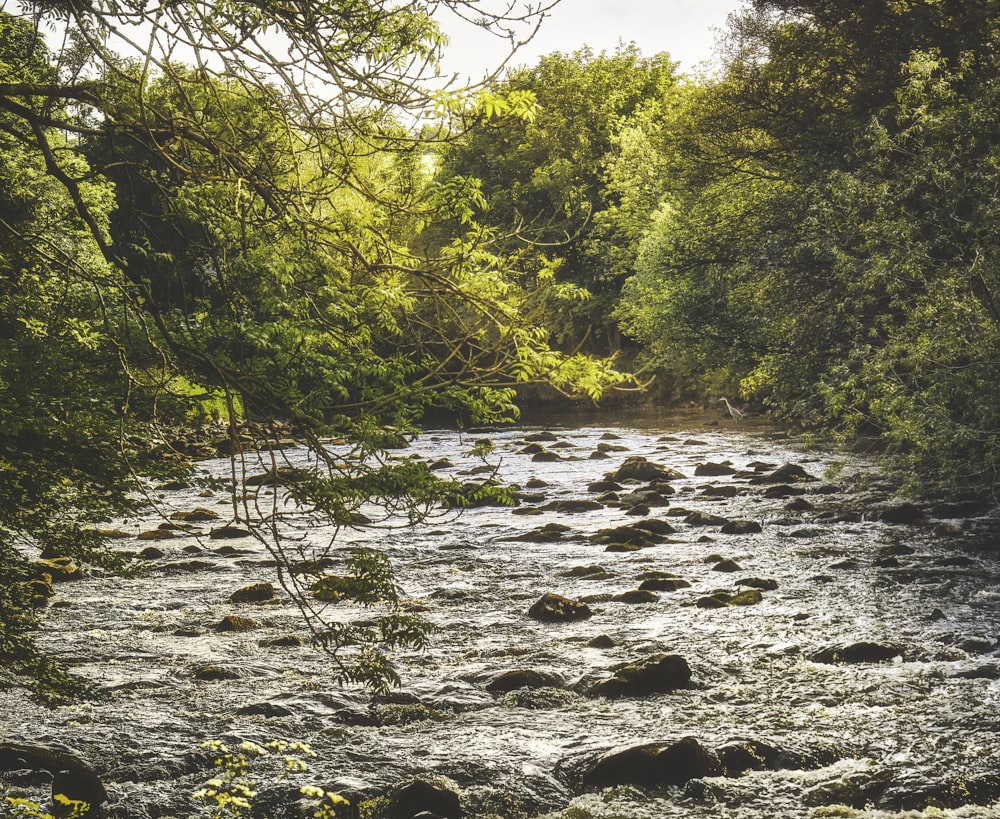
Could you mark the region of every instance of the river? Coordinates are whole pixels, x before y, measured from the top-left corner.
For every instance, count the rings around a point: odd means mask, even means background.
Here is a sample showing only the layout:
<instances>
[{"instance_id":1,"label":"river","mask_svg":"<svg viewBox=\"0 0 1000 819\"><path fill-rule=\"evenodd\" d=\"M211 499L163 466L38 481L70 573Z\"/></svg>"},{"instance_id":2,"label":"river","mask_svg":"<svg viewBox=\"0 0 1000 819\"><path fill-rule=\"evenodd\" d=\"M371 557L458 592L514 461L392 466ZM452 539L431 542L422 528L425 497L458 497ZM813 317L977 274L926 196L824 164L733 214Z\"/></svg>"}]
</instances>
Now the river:
<instances>
[{"instance_id":1,"label":"river","mask_svg":"<svg viewBox=\"0 0 1000 819\"><path fill-rule=\"evenodd\" d=\"M314 749L308 770L281 776L264 761L257 776L262 816L292 815L277 808L306 781L360 800L375 799L413 778L442 783L457 794L464 817L558 818L886 816L928 809L936 816L999 816L1000 729L1000 569L993 512L922 507L911 523L888 523L901 508L868 459L804 443L770 427L690 416L513 428L490 432L501 478L527 488L518 509L483 507L441 516L417 528L389 527L341 532L333 548L340 557L355 545L377 545L393 561L406 609L421 613L436 626L429 649L394 655L403 686L382 701L331 682L328 661L311 647L274 639L303 632L297 609L282 597L262 603L232 604L233 590L275 577L269 554L253 540L212 541L207 522L158 541L137 578L95 577L62 584L44 616L40 644L104 690L107 698L48 710L33 705L16 687L0 692L3 739L63 746L93 764L109 790L108 816L138 819L208 815L192 795L213 773L205 741L302 740ZM595 784L590 775L603 757L646 743L674 743L689 736L710 754L747 741L781 752L781 761L743 772L713 770L679 785ZM588 487L636 455L680 473L643 516L612 504L562 504L602 496ZM663 654L682 656L692 672L688 685L640 696L596 697L587 690L621 665ZM469 474L479 462L463 453L480 436L431 429L398 456L452 461L444 473ZM675 533L635 551L611 550L592 538L600 530L650 519L668 522ZM547 592L587 601L593 616L567 623L532 620L527 610ZM158 493L164 512L210 506L226 516L226 497L192 489ZM506 671L538 671L547 684L500 693L489 684ZM684 580L637 603L614 600L649 577ZM135 539L160 521L123 521L121 547L136 555L152 544ZM740 594L758 582L760 603L707 607L713 593ZM690 512L757 523L762 531L731 534ZM213 626L232 614L253 618L257 629L220 633ZM890 650L882 661L856 661L844 647L861 644ZM810 481L766 482L784 464L797 464ZM5 782L9 793L30 793L36 782L26 773ZM525 447L541 431L542 446L554 460L540 460ZM226 477L228 460L200 463L206 474ZM308 542L322 547L331 533L318 529L303 533ZM198 679L209 665L229 679ZM345 609L337 618L364 618L364 610ZM642 485L620 481L619 497Z\"/></svg>"}]
</instances>

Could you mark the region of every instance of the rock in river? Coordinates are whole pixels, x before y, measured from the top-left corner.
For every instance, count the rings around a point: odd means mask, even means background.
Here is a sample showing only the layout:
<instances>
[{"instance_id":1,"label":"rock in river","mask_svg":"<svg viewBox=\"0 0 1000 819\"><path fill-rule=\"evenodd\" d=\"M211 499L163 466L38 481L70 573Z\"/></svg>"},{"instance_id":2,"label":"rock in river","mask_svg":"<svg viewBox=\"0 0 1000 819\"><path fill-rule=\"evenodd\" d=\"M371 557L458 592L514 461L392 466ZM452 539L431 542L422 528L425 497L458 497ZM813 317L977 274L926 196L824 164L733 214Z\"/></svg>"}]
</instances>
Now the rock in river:
<instances>
[{"instance_id":1,"label":"rock in river","mask_svg":"<svg viewBox=\"0 0 1000 819\"><path fill-rule=\"evenodd\" d=\"M778 484L792 482L814 482L820 480L810 474L800 465L792 463L787 463L767 475L761 475L751 479L751 483L756 484Z\"/></svg>"},{"instance_id":2,"label":"rock in river","mask_svg":"<svg viewBox=\"0 0 1000 819\"><path fill-rule=\"evenodd\" d=\"M231 594L229 600L233 603L255 603L262 602L274 599L276 594L274 586L269 582L262 582L241 588Z\"/></svg>"},{"instance_id":3,"label":"rock in river","mask_svg":"<svg viewBox=\"0 0 1000 819\"><path fill-rule=\"evenodd\" d=\"M709 775L713 768L711 754L696 740L690 737L671 743L650 743L607 754L600 758L583 777L584 788L598 788L629 784L648 787L681 786L689 780Z\"/></svg>"},{"instance_id":4,"label":"rock in river","mask_svg":"<svg viewBox=\"0 0 1000 819\"><path fill-rule=\"evenodd\" d=\"M100 805L107 801L108 795L103 783L91 766L80 757L66 749L44 745L30 745L17 742L5 741L0 743L0 771L10 771L26 769L49 771L52 775L52 795L60 794L69 799L87 803L88 809L79 816L86 817L102 816Z\"/></svg>"},{"instance_id":5,"label":"rock in river","mask_svg":"<svg viewBox=\"0 0 1000 819\"><path fill-rule=\"evenodd\" d=\"M818 663L832 664L877 663L886 661L904 654L903 649L897 646L864 641L829 647L823 649L811 655L809 659Z\"/></svg>"},{"instance_id":6,"label":"rock in river","mask_svg":"<svg viewBox=\"0 0 1000 819\"><path fill-rule=\"evenodd\" d=\"M586 619L592 616L592 611L587 605L553 593L546 593L528 610L528 616L537 620L550 622L571 621Z\"/></svg>"},{"instance_id":7,"label":"rock in river","mask_svg":"<svg viewBox=\"0 0 1000 819\"><path fill-rule=\"evenodd\" d=\"M731 520L722 526L721 533L726 534L744 535L745 534L759 533L763 530L761 526L758 522L751 520L742 520Z\"/></svg>"},{"instance_id":8,"label":"rock in river","mask_svg":"<svg viewBox=\"0 0 1000 819\"><path fill-rule=\"evenodd\" d=\"M680 472L665 466L652 462L641 456L632 456L627 458L617 470L606 475L606 479L619 482L631 479L643 481L663 480L667 481L680 479L684 477Z\"/></svg>"},{"instance_id":9,"label":"rock in river","mask_svg":"<svg viewBox=\"0 0 1000 819\"><path fill-rule=\"evenodd\" d=\"M391 819L413 819L418 816L435 816L441 819L461 819L462 813L458 794L449 783L433 783L418 779L394 790L390 798L388 811L385 815Z\"/></svg>"},{"instance_id":10,"label":"rock in river","mask_svg":"<svg viewBox=\"0 0 1000 819\"><path fill-rule=\"evenodd\" d=\"M522 688L563 687L563 680L556 675L548 672L541 672L531 669L515 669L501 674L486 684L486 690L495 694L505 693Z\"/></svg>"},{"instance_id":11,"label":"rock in river","mask_svg":"<svg viewBox=\"0 0 1000 819\"><path fill-rule=\"evenodd\" d=\"M691 678L691 671L686 660L682 656L674 654L658 654L645 659L616 666L611 669L612 676L596 684L587 693L592 696L600 696L610 698L642 696L671 691L688 686Z\"/></svg>"},{"instance_id":12,"label":"rock in river","mask_svg":"<svg viewBox=\"0 0 1000 819\"><path fill-rule=\"evenodd\" d=\"M684 522L692 526L723 526L729 523L729 520L723 517L714 515L701 511L692 511L684 518Z\"/></svg>"}]
</instances>

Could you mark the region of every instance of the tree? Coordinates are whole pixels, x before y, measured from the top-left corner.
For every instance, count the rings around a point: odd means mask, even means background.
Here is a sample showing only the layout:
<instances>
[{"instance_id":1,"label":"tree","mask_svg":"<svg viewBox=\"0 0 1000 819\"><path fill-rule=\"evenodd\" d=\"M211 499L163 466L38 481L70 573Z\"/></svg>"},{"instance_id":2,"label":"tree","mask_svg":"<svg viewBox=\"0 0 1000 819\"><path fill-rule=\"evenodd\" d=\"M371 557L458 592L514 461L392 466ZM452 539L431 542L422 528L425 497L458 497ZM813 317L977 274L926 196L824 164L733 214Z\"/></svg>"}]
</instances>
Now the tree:
<instances>
[{"instance_id":1,"label":"tree","mask_svg":"<svg viewBox=\"0 0 1000 819\"><path fill-rule=\"evenodd\" d=\"M4 597L4 657L37 658L26 639L32 555L93 557L102 551L93 522L125 510L130 488L141 487L167 455L173 470L185 469L170 425L202 417L209 404L221 415L233 460L231 492L234 518L248 524L279 560L282 580L303 611L318 643L330 649L340 678L385 687L395 679L383 649L426 640L426 624L399 613L390 568L377 553L356 553L338 575L314 571L322 554L299 552L292 534L297 523L321 518L337 526L358 524L357 508L371 500L418 520L433 505L503 492L489 484L468 488L438 479L417 463L389 464L385 451L435 405L485 421L511 417L510 388L520 380L542 379L595 393L616 378L604 363L554 354L520 310L520 295L508 283L504 258L490 249L491 233L477 224L475 192L461 180L432 182L422 168L423 145L403 123L404 112L461 111L461 105L420 83L442 43L431 13L442 9L481 17L476 0L400 4L349 1L275 6L264 3L87 6L40 1L18 18L5 13L0 103L5 171L12 178L28 167L41 198L12 183L3 231L17 249L5 258L5 323L12 341L0 395L6 410L0 448L27 453L10 468L37 478L30 495L8 480L3 554L6 577L20 582ZM257 507L242 489L251 451L268 453L274 481L284 483L295 508ZM386 607L376 628L345 630L324 621L323 605L346 598ZM289 426L312 449L315 469L284 470L275 440ZM542 20L546 8L482 17L482 24L501 33ZM61 28L64 46L50 55L32 22ZM44 362L48 389L34 391L26 382L28 363ZM53 540L56 519L74 521L72 536ZM419 236L432 228L440 237L431 256Z\"/></svg>"},{"instance_id":2,"label":"tree","mask_svg":"<svg viewBox=\"0 0 1000 819\"><path fill-rule=\"evenodd\" d=\"M502 94L531 93L537 101L538 115L529 120L481 118L464 138L450 145L444 155L444 171L479 179L489 207L488 221L504 236L507 246L525 248L525 276L543 274L537 296L547 325L563 348L585 347L606 354L619 350L619 335L608 314L618 295L625 270L614 252L629 240L616 213L623 191L607 184L608 171L618 151L618 135L632 119L647 116L674 92L677 80L667 54L644 59L633 45L610 54L595 55L587 47L571 54L554 53L543 57L536 66L514 69L495 87Z\"/></svg>"},{"instance_id":3,"label":"tree","mask_svg":"<svg viewBox=\"0 0 1000 819\"><path fill-rule=\"evenodd\" d=\"M905 473L981 491L995 482L997 458L995 377L997 337L992 231L996 128L985 112L994 104L999 72L993 45L999 22L992 4L761 2L733 25L726 75L701 89L668 147L681 183L665 194L660 220L647 236L637 275L627 284L622 319L683 382L707 372L712 387L739 388L787 418L853 436L860 432L879 434Z\"/></svg>"}]
</instances>

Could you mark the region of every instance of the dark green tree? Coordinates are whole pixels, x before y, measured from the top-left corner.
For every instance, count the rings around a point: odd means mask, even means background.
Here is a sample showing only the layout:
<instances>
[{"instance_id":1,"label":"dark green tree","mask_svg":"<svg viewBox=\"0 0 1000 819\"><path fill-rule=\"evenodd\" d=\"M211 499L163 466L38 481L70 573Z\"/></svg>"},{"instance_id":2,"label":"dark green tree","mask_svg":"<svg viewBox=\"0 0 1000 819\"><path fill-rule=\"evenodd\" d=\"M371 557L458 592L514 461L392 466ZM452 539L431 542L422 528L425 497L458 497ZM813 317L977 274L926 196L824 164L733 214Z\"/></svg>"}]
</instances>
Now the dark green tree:
<instances>
[{"instance_id":1,"label":"dark green tree","mask_svg":"<svg viewBox=\"0 0 1000 819\"><path fill-rule=\"evenodd\" d=\"M788 418L853 435L862 431L881 435L907 473L982 489L995 481L996 327L992 259L996 245L988 227L993 210L995 125L984 115L995 99L998 70L994 48L999 14L992 4L824 3L757 2L731 31L727 72L701 90L666 146L680 184L665 192L660 221L648 235L622 311L623 322L650 344L659 363L689 382L701 373L710 389L737 388Z\"/></svg>"}]
</instances>

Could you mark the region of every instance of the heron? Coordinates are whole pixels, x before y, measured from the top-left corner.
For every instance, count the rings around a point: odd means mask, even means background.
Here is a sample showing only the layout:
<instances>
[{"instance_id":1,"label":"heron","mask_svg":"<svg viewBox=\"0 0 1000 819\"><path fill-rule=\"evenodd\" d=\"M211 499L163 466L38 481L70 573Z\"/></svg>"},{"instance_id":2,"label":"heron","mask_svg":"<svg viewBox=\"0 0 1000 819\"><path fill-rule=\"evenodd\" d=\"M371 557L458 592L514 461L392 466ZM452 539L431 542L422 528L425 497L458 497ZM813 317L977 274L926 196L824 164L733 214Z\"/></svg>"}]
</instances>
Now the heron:
<instances>
[{"instance_id":1,"label":"heron","mask_svg":"<svg viewBox=\"0 0 1000 819\"><path fill-rule=\"evenodd\" d=\"M744 411L732 405L726 397L722 397L718 400L722 403L724 403L731 417L735 421L740 421L744 416Z\"/></svg>"}]
</instances>

